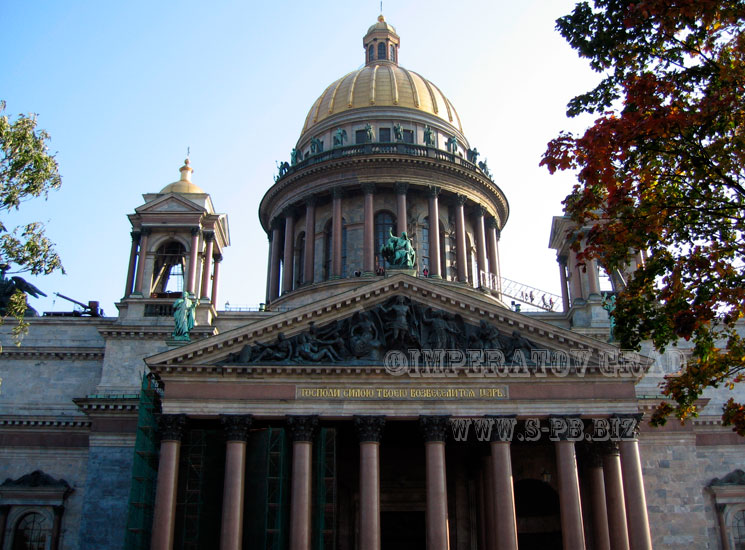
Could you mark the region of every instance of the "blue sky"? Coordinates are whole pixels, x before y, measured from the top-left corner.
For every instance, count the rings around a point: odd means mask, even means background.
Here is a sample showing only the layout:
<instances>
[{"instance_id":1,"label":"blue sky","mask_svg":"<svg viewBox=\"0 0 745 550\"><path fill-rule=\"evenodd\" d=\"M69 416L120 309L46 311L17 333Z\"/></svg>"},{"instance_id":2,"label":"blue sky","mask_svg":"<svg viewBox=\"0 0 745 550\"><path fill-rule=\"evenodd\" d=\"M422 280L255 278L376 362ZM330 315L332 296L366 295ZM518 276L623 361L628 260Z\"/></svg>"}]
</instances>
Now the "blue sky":
<instances>
[{"instance_id":1,"label":"blue sky","mask_svg":"<svg viewBox=\"0 0 745 550\"><path fill-rule=\"evenodd\" d=\"M56 151L64 186L47 199L28 202L7 222L45 221L68 274L30 279L51 297L31 302L39 311L68 310L71 305L53 296L56 291L81 301L98 300L110 316L124 291L130 239L127 215L143 202L142 193L155 192L179 177L178 170L190 146L194 182L210 193L217 211L228 213L232 244L224 253L220 301L253 306L264 300L267 241L257 219L258 201L273 182L276 160L288 160L308 110L329 83L363 64L362 36L379 14L378 1L252 2L113 2L0 0L0 99L6 100L8 114L37 113L40 126L52 134L51 151ZM501 237L502 275L556 293L559 287L555 253L547 248L551 216L561 214L561 201L573 185L571 174L552 176L538 165L547 141L564 129L581 129L590 121L565 119L566 101L592 87L598 78L554 30L554 19L571 11L574 2L560 0L423 2L385 1L384 15L401 37L400 64L432 80L455 105L470 143L479 149L511 204L511 215Z\"/></svg>"}]
</instances>

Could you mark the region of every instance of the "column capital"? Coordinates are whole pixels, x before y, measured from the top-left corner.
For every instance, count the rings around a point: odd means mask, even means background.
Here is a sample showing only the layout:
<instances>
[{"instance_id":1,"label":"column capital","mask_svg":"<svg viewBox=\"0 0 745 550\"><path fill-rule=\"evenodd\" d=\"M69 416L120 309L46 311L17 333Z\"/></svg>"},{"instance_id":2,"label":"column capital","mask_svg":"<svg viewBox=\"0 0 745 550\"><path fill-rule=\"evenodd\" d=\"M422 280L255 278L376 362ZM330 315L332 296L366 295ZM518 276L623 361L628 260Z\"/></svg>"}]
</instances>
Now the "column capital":
<instances>
[{"instance_id":1,"label":"column capital","mask_svg":"<svg viewBox=\"0 0 745 550\"><path fill-rule=\"evenodd\" d=\"M130 234L133 242L139 242L141 236L141 232L138 230L133 230Z\"/></svg>"},{"instance_id":2,"label":"column capital","mask_svg":"<svg viewBox=\"0 0 745 550\"><path fill-rule=\"evenodd\" d=\"M499 237L499 225L497 219L493 216L488 216L485 221L488 228L497 230L497 237Z\"/></svg>"},{"instance_id":3,"label":"column capital","mask_svg":"<svg viewBox=\"0 0 745 550\"><path fill-rule=\"evenodd\" d=\"M272 230L277 230L282 229L283 225L283 220L281 220L279 216L277 216L272 219L270 223L270 226Z\"/></svg>"},{"instance_id":4,"label":"column capital","mask_svg":"<svg viewBox=\"0 0 745 550\"><path fill-rule=\"evenodd\" d=\"M313 207L317 205L319 200L319 198L316 194L312 194L306 197L305 196L304 202L307 208L308 207Z\"/></svg>"},{"instance_id":5,"label":"column capital","mask_svg":"<svg viewBox=\"0 0 745 550\"><path fill-rule=\"evenodd\" d=\"M487 208L483 205L479 204L476 204L473 209L473 213L474 213L476 217L485 217L488 212Z\"/></svg>"},{"instance_id":6,"label":"column capital","mask_svg":"<svg viewBox=\"0 0 745 550\"><path fill-rule=\"evenodd\" d=\"M199 227L194 227L192 228L191 229L191 233L192 237L198 236L200 234L201 230L201 228Z\"/></svg>"},{"instance_id":7,"label":"column capital","mask_svg":"<svg viewBox=\"0 0 745 550\"><path fill-rule=\"evenodd\" d=\"M362 188L364 194L374 194L376 189L376 187L375 183L371 182L366 182L361 184L361 188Z\"/></svg>"},{"instance_id":8,"label":"column capital","mask_svg":"<svg viewBox=\"0 0 745 550\"><path fill-rule=\"evenodd\" d=\"M579 414L573 415L549 415L549 427L550 433L554 436L556 441L569 441L574 442L578 441L576 436L584 434L584 424ZM582 426L581 430L578 426Z\"/></svg>"},{"instance_id":9,"label":"column capital","mask_svg":"<svg viewBox=\"0 0 745 550\"><path fill-rule=\"evenodd\" d=\"M158 419L158 429L161 441L165 441L169 440L174 441L180 441L184 433L186 427L187 417L185 414L161 414Z\"/></svg>"},{"instance_id":10,"label":"column capital","mask_svg":"<svg viewBox=\"0 0 745 550\"><path fill-rule=\"evenodd\" d=\"M333 188L332 195L334 199L340 199L344 197L345 196L345 192L343 188L339 186Z\"/></svg>"},{"instance_id":11,"label":"column capital","mask_svg":"<svg viewBox=\"0 0 745 550\"><path fill-rule=\"evenodd\" d=\"M610 416L612 426L614 421L617 422L618 432L616 435L620 441L637 440L640 432L640 428L643 417L643 413L617 413Z\"/></svg>"},{"instance_id":12,"label":"column capital","mask_svg":"<svg viewBox=\"0 0 745 550\"><path fill-rule=\"evenodd\" d=\"M295 206L287 206L282 210L281 215L286 220L289 218L295 219L294 218L296 214L296 210Z\"/></svg>"},{"instance_id":13,"label":"column capital","mask_svg":"<svg viewBox=\"0 0 745 550\"><path fill-rule=\"evenodd\" d=\"M208 241L213 241L215 237L215 232L213 231L204 231L204 235L205 241L210 242Z\"/></svg>"},{"instance_id":14,"label":"column capital","mask_svg":"<svg viewBox=\"0 0 745 550\"><path fill-rule=\"evenodd\" d=\"M458 206L464 206L467 201L467 196L462 194L456 194L453 200L454 200L454 204Z\"/></svg>"},{"instance_id":15,"label":"column capital","mask_svg":"<svg viewBox=\"0 0 745 550\"><path fill-rule=\"evenodd\" d=\"M397 194L406 194L408 190L409 186L410 185L406 182L405 182L398 181L394 183L394 189Z\"/></svg>"},{"instance_id":16,"label":"column capital","mask_svg":"<svg viewBox=\"0 0 745 550\"><path fill-rule=\"evenodd\" d=\"M286 419L287 424L291 439L294 442L299 442L303 441L308 442L312 441L319 423L318 416L302 416L288 415Z\"/></svg>"},{"instance_id":17,"label":"column capital","mask_svg":"<svg viewBox=\"0 0 745 550\"><path fill-rule=\"evenodd\" d=\"M568 257L565 255L557 255L557 261L562 267L566 267L568 262Z\"/></svg>"},{"instance_id":18,"label":"column capital","mask_svg":"<svg viewBox=\"0 0 745 550\"><path fill-rule=\"evenodd\" d=\"M218 253L213 256L215 263L220 263L223 259L223 255Z\"/></svg>"},{"instance_id":19,"label":"column capital","mask_svg":"<svg viewBox=\"0 0 745 550\"><path fill-rule=\"evenodd\" d=\"M385 424L385 416L364 416L356 415L354 418L354 422L360 443L365 442L379 442L382 436L383 429Z\"/></svg>"},{"instance_id":20,"label":"column capital","mask_svg":"<svg viewBox=\"0 0 745 550\"><path fill-rule=\"evenodd\" d=\"M152 234L152 229L149 227L142 227L140 231L141 235L142 236L146 237Z\"/></svg>"},{"instance_id":21,"label":"column capital","mask_svg":"<svg viewBox=\"0 0 745 550\"><path fill-rule=\"evenodd\" d=\"M246 441L248 437L250 428L253 421L253 415L220 415L220 420L226 435L226 441Z\"/></svg>"},{"instance_id":22,"label":"column capital","mask_svg":"<svg viewBox=\"0 0 745 550\"><path fill-rule=\"evenodd\" d=\"M448 415L443 415L441 416L420 416L419 419L420 428L425 442L444 441L447 439L450 416Z\"/></svg>"},{"instance_id":23,"label":"column capital","mask_svg":"<svg viewBox=\"0 0 745 550\"><path fill-rule=\"evenodd\" d=\"M604 455L618 456L620 453L618 442L613 440L610 440L602 442L593 444L598 446L598 450Z\"/></svg>"},{"instance_id":24,"label":"column capital","mask_svg":"<svg viewBox=\"0 0 745 550\"><path fill-rule=\"evenodd\" d=\"M516 415L487 415L486 418L491 419L500 424L499 426L492 426L490 437L490 442L511 442L513 438L514 429L517 422Z\"/></svg>"},{"instance_id":25,"label":"column capital","mask_svg":"<svg viewBox=\"0 0 745 550\"><path fill-rule=\"evenodd\" d=\"M429 187L428 185L427 193L429 197L437 197L441 192L441 188L437 186L431 185Z\"/></svg>"}]
</instances>

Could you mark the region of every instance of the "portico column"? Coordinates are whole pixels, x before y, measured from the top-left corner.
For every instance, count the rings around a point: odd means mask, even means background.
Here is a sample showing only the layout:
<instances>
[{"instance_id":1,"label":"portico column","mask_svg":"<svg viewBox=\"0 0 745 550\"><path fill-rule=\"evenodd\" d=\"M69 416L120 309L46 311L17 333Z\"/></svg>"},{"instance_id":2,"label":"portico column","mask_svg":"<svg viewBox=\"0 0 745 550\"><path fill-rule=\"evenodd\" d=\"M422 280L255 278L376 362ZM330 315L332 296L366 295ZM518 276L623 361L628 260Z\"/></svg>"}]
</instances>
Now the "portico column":
<instances>
[{"instance_id":1,"label":"portico column","mask_svg":"<svg viewBox=\"0 0 745 550\"><path fill-rule=\"evenodd\" d=\"M518 550L514 491L512 474L510 441L517 421L514 415L494 417L495 422L502 423L501 427L495 425L491 432L491 463L493 483L494 505L496 524L495 542L497 550Z\"/></svg>"},{"instance_id":2,"label":"portico column","mask_svg":"<svg viewBox=\"0 0 745 550\"><path fill-rule=\"evenodd\" d=\"M205 232L206 250L204 256L200 293L200 298L207 300L210 296L209 291L209 282L212 260L214 245L214 239L215 235L214 232Z\"/></svg>"},{"instance_id":3,"label":"portico column","mask_svg":"<svg viewBox=\"0 0 745 550\"><path fill-rule=\"evenodd\" d=\"M53 523L51 537L51 550L58 550L59 546L61 530L62 518L64 511L64 505L58 505L53 507ZM2 542L1 538L0 542Z\"/></svg>"},{"instance_id":4,"label":"portico column","mask_svg":"<svg viewBox=\"0 0 745 550\"><path fill-rule=\"evenodd\" d=\"M370 182L362 184L362 188L364 196L364 221L363 244L363 272L366 276L374 274L374 214L374 200L375 184Z\"/></svg>"},{"instance_id":5,"label":"portico column","mask_svg":"<svg viewBox=\"0 0 745 550\"><path fill-rule=\"evenodd\" d=\"M626 422L632 422L636 425L631 438L619 440L619 446L624 494L629 533L630 546L631 550L651 550L652 546L640 456L638 444L638 431L642 415L622 415L621 420L621 431L627 432Z\"/></svg>"},{"instance_id":6,"label":"portico column","mask_svg":"<svg viewBox=\"0 0 745 550\"><path fill-rule=\"evenodd\" d=\"M397 234L400 236L403 232L408 231L407 218L407 199L408 183L402 182L395 182L394 187L397 197Z\"/></svg>"},{"instance_id":7,"label":"portico column","mask_svg":"<svg viewBox=\"0 0 745 550\"><path fill-rule=\"evenodd\" d=\"M186 425L186 415L178 414L174 415L162 415L159 420L159 429L161 442L152 530L151 545L151 550L172 550L174 541L179 459L181 439Z\"/></svg>"},{"instance_id":8,"label":"portico column","mask_svg":"<svg viewBox=\"0 0 745 550\"><path fill-rule=\"evenodd\" d=\"M330 278L335 279L341 278L342 270L342 226L343 222L342 215L342 205L343 191L340 187L333 190L332 215L332 272Z\"/></svg>"},{"instance_id":9,"label":"portico column","mask_svg":"<svg viewBox=\"0 0 745 550\"><path fill-rule=\"evenodd\" d=\"M449 416L420 416L420 426L422 430L425 443L426 497L426 550L449 550L449 536L445 456L445 442L449 425Z\"/></svg>"},{"instance_id":10,"label":"portico column","mask_svg":"<svg viewBox=\"0 0 745 550\"><path fill-rule=\"evenodd\" d=\"M577 465L574 441L567 439L568 430L557 434L559 438L555 444L557 464L561 521L563 546L567 549L578 550L585 550L584 530L582 516ZM559 417L556 421L567 423L577 419Z\"/></svg>"},{"instance_id":11,"label":"portico column","mask_svg":"<svg viewBox=\"0 0 745 550\"><path fill-rule=\"evenodd\" d=\"M283 214L285 218L284 247L283 267L282 276L282 294L292 291L294 278L294 211L291 209L286 209Z\"/></svg>"},{"instance_id":12,"label":"portico column","mask_svg":"<svg viewBox=\"0 0 745 550\"><path fill-rule=\"evenodd\" d=\"M151 232L150 228L142 228L137 262L137 272L135 286L135 293L142 295L142 291L144 276L144 272L147 254L148 243L148 239ZM148 293L149 295L149 288Z\"/></svg>"},{"instance_id":13,"label":"portico column","mask_svg":"<svg viewBox=\"0 0 745 550\"><path fill-rule=\"evenodd\" d=\"M475 216L475 230L474 228L477 251L477 260L479 273L478 278L478 286L481 287L485 286L482 277L487 276L489 269L486 258L486 244L484 218L487 209L481 205L477 205L474 212Z\"/></svg>"},{"instance_id":14,"label":"portico column","mask_svg":"<svg viewBox=\"0 0 745 550\"><path fill-rule=\"evenodd\" d=\"M318 424L318 416L287 416L287 422L288 428L293 445L291 491L290 538L289 550L309 550L311 541L311 503L312 481L312 440Z\"/></svg>"},{"instance_id":15,"label":"portico column","mask_svg":"<svg viewBox=\"0 0 745 550\"><path fill-rule=\"evenodd\" d=\"M269 282L269 291L268 302L272 302L279 296L280 284L280 263L281 255L280 251L282 246L281 221L279 218L273 218L271 225L272 232L270 240L271 252Z\"/></svg>"},{"instance_id":16,"label":"portico column","mask_svg":"<svg viewBox=\"0 0 745 550\"><path fill-rule=\"evenodd\" d=\"M221 415L221 419L226 435L226 454L224 486L221 525L220 550L238 550L242 549L246 453L246 443L253 418L249 415Z\"/></svg>"},{"instance_id":17,"label":"portico column","mask_svg":"<svg viewBox=\"0 0 745 550\"><path fill-rule=\"evenodd\" d=\"M611 550L630 550L627 525L621 469L618 446L616 442L609 441L604 445L603 468L609 531L610 545Z\"/></svg>"},{"instance_id":18,"label":"portico column","mask_svg":"<svg viewBox=\"0 0 745 550\"><path fill-rule=\"evenodd\" d=\"M570 305L568 287L567 275L566 271L567 267L567 256L557 256L557 260L559 265L560 273L561 290L563 311L566 312L570 309Z\"/></svg>"},{"instance_id":19,"label":"portico column","mask_svg":"<svg viewBox=\"0 0 745 550\"><path fill-rule=\"evenodd\" d=\"M457 273L457 281L466 283L468 280L467 275L466 256L466 241L465 230L464 207L467 197L461 194L456 195L455 206L456 238L456 251Z\"/></svg>"},{"instance_id":20,"label":"portico column","mask_svg":"<svg viewBox=\"0 0 745 550\"><path fill-rule=\"evenodd\" d=\"M440 192L440 188L435 186L429 186L428 190L429 198L429 208L428 212L429 226L429 247L430 265L428 266L430 278L441 279L443 275L441 271L440 243L439 224L439 207L438 196Z\"/></svg>"},{"instance_id":21,"label":"portico column","mask_svg":"<svg viewBox=\"0 0 745 550\"><path fill-rule=\"evenodd\" d=\"M611 550L610 541L608 517L602 456L602 452L598 445L592 445L587 455L588 460L587 471L587 477L589 481L590 489L590 504L591 508L594 545L594 550Z\"/></svg>"},{"instance_id":22,"label":"portico column","mask_svg":"<svg viewBox=\"0 0 745 550\"><path fill-rule=\"evenodd\" d=\"M127 275L124 297L126 298L132 293L136 267L137 257L137 250L140 240L140 231L131 231L131 238L132 240Z\"/></svg>"},{"instance_id":23,"label":"portico column","mask_svg":"<svg viewBox=\"0 0 745 550\"><path fill-rule=\"evenodd\" d=\"M212 285L211 294L211 302L216 308L217 306L219 283L220 266L223 258L221 254L214 255L214 265Z\"/></svg>"},{"instance_id":24,"label":"portico column","mask_svg":"<svg viewBox=\"0 0 745 550\"><path fill-rule=\"evenodd\" d=\"M191 233L192 237L191 241L190 258L188 275L187 286L187 292L191 293L195 293L196 277L197 267L199 255L199 237L201 232L200 228L196 227L191 229Z\"/></svg>"},{"instance_id":25,"label":"portico column","mask_svg":"<svg viewBox=\"0 0 745 550\"><path fill-rule=\"evenodd\" d=\"M314 280L315 248L315 209L317 202L317 197L313 195L306 199L305 249L304 252L304 267L303 280L305 284L313 284Z\"/></svg>"},{"instance_id":26,"label":"portico column","mask_svg":"<svg viewBox=\"0 0 745 550\"><path fill-rule=\"evenodd\" d=\"M486 220L487 232L488 256L489 272L492 277L492 289L501 293L501 271L499 261L499 252L498 245L500 234L496 218L492 216Z\"/></svg>"},{"instance_id":27,"label":"portico column","mask_svg":"<svg viewBox=\"0 0 745 550\"><path fill-rule=\"evenodd\" d=\"M598 270L598 265L597 260L593 259L593 260L588 261L587 273L588 277L588 287L589 285L588 293L593 294L600 295L600 286Z\"/></svg>"},{"instance_id":28,"label":"portico column","mask_svg":"<svg viewBox=\"0 0 745 550\"><path fill-rule=\"evenodd\" d=\"M574 250L570 250L569 255L569 265L568 265L570 273L571 302L574 303L577 298L584 298L583 291L583 287L581 279L581 271L577 259L577 254Z\"/></svg>"},{"instance_id":29,"label":"portico column","mask_svg":"<svg viewBox=\"0 0 745 550\"><path fill-rule=\"evenodd\" d=\"M380 517L380 484L379 461L379 444L386 418L382 416L355 416L354 420L360 444L360 542L359 546L360 550L380 550L381 546Z\"/></svg>"}]
</instances>

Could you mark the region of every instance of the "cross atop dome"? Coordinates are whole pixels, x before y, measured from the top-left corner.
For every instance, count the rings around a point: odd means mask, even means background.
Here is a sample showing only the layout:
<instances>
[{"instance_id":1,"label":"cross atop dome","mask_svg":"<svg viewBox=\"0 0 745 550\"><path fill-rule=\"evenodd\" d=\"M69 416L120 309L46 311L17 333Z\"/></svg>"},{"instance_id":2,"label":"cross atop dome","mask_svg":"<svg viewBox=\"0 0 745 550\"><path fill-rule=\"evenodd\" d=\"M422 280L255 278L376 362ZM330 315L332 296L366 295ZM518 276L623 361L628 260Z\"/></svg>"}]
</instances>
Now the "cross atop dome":
<instances>
[{"instance_id":1,"label":"cross atop dome","mask_svg":"<svg viewBox=\"0 0 745 550\"><path fill-rule=\"evenodd\" d=\"M386 62L397 64L398 60L398 51L400 44L400 39L394 27L385 21L384 17L381 13L377 22L369 28L363 39L363 45L365 52L365 57L366 65L370 65L382 62Z\"/></svg>"}]
</instances>

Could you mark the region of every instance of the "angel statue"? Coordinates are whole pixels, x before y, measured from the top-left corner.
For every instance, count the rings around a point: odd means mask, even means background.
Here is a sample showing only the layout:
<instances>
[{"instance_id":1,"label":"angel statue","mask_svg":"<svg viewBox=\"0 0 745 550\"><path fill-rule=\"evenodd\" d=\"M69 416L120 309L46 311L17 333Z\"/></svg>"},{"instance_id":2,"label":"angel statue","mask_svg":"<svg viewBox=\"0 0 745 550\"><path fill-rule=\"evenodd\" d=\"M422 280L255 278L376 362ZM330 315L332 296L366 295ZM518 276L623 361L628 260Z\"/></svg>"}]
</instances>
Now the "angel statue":
<instances>
[{"instance_id":1,"label":"angel statue","mask_svg":"<svg viewBox=\"0 0 745 550\"><path fill-rule=\"evenodd\" d=\"M22 278L17 276L7 278L6 273L9 269L9 264L0 264L0 316L4 316L8 314L8 310L12 302L12 296L17 292L23 293L31 296L35 298L42 296L46 297L47 295L36 287ZM25 316L37 316L38 314L35 309L27 305Z\"/></svg>"}]
</instances>

